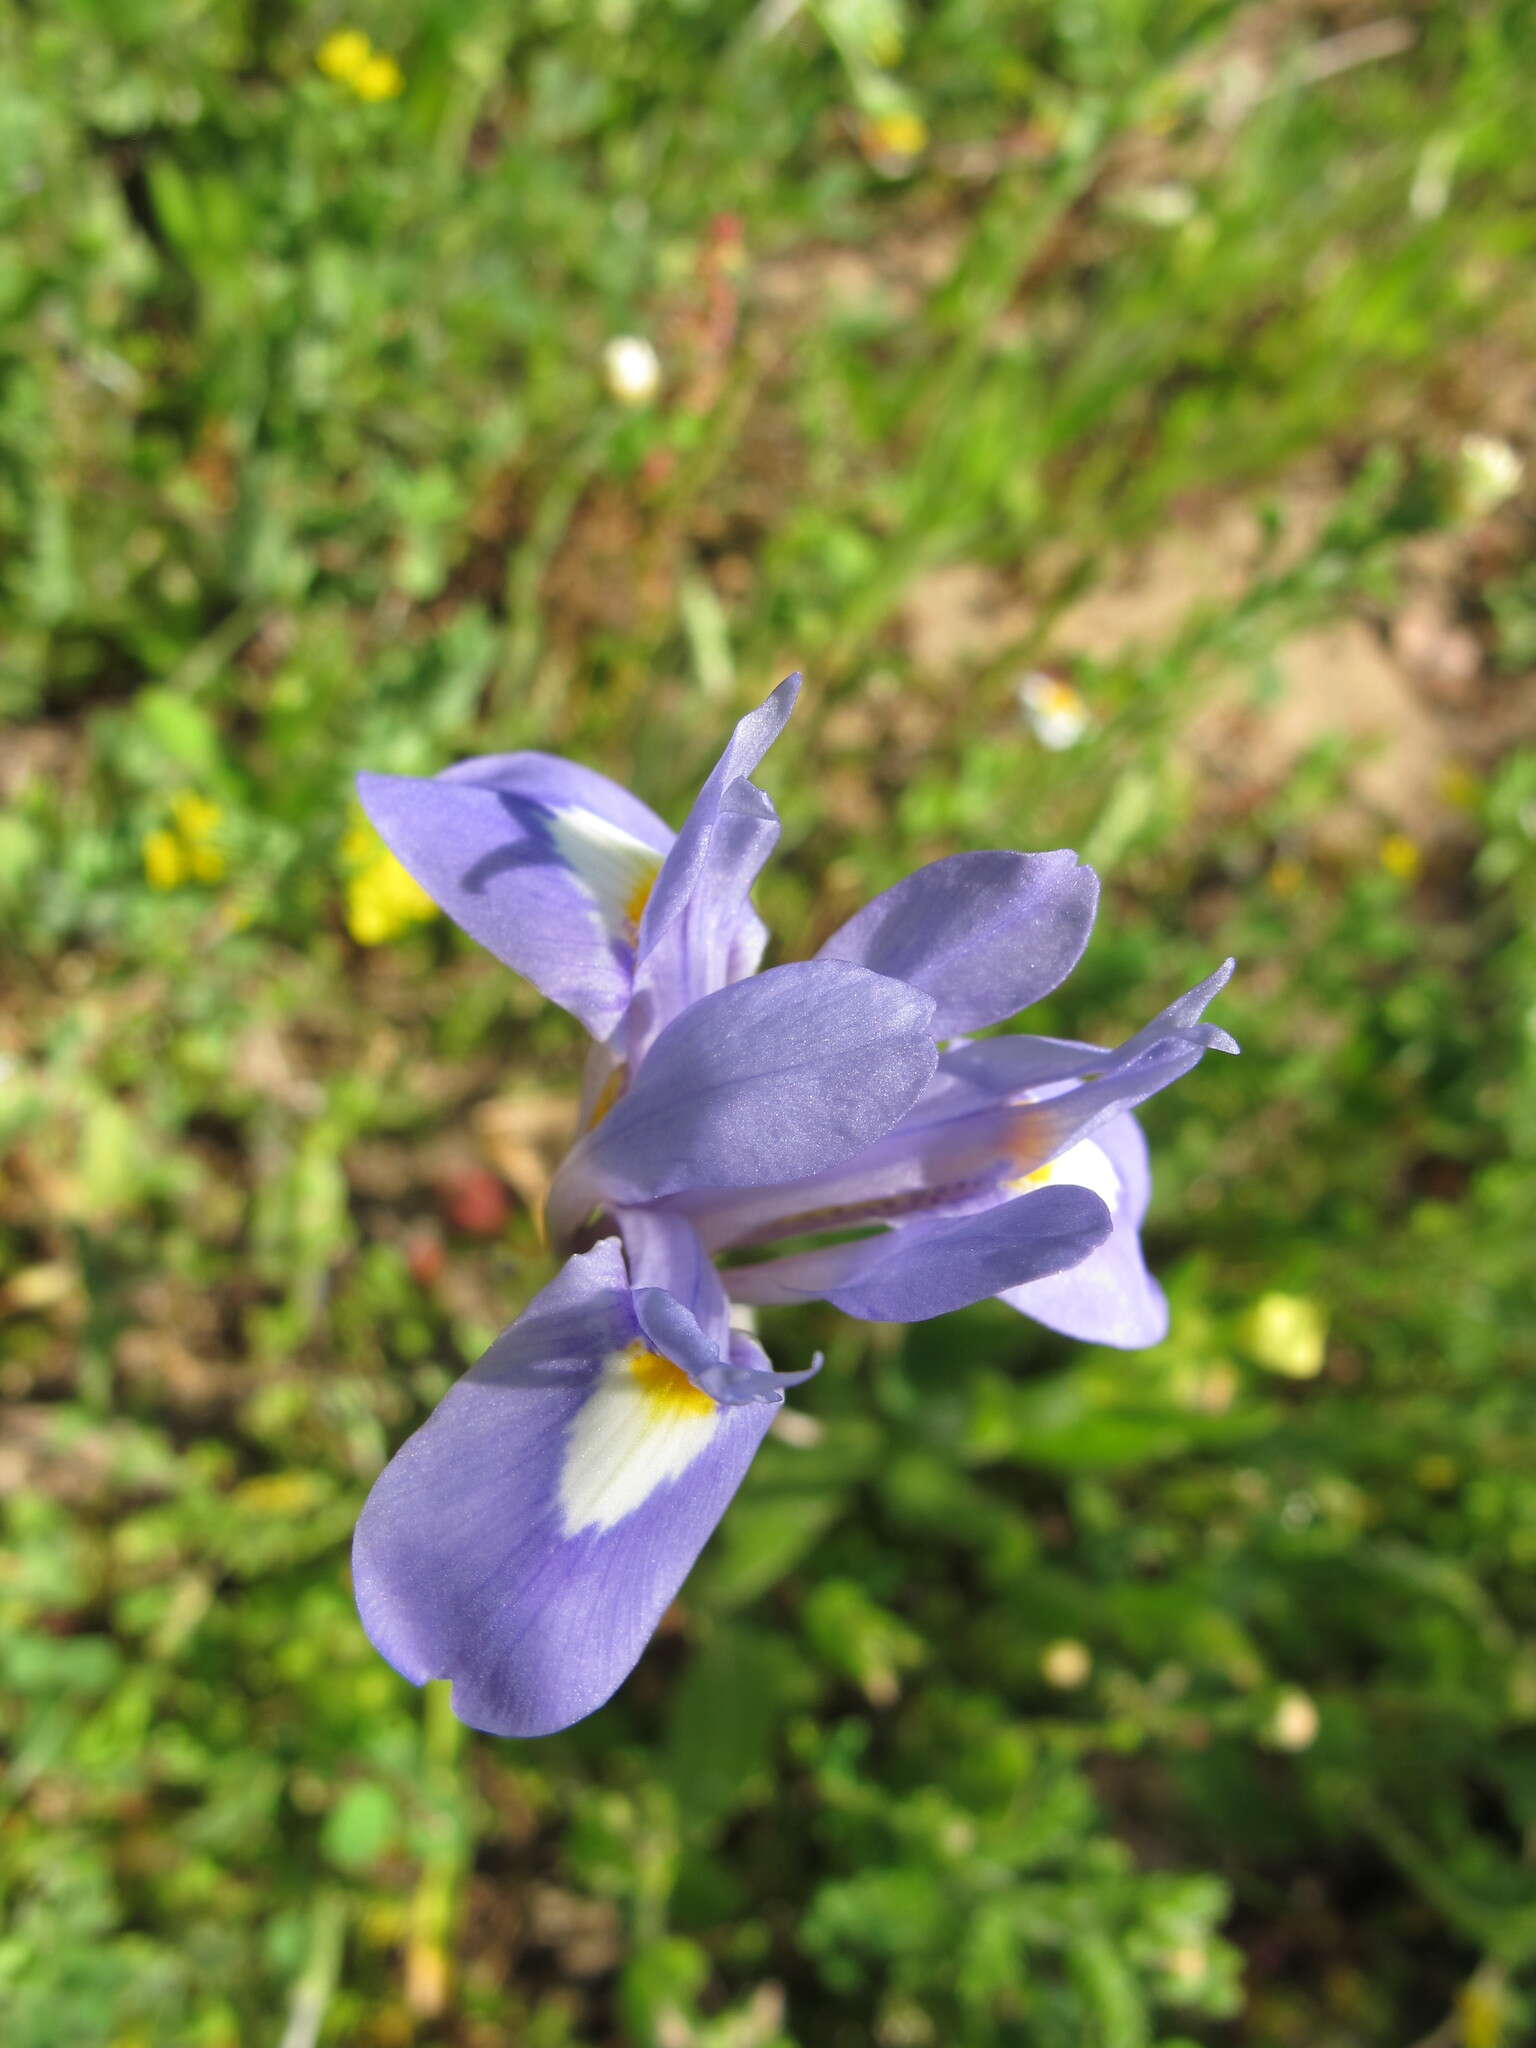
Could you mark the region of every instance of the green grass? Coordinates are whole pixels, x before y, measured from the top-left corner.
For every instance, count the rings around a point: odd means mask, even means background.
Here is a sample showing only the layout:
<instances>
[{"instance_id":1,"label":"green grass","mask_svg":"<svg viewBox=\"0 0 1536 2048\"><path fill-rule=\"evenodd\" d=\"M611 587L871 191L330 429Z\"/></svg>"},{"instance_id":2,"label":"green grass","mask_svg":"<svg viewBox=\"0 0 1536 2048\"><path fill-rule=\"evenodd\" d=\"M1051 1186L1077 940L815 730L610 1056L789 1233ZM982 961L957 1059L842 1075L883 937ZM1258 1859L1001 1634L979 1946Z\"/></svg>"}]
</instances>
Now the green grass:
<instances>
[{"instance_id":1,"label":"green grass","mask_svg":"<svg viewBox=\"0 0 1536 2048\"><path fill-rule=\"evenodd\" d=\"M1514 2048L1536 2025L1536 1404L1532 1384L1536 757L1509 749L1536 635L1529 496L1486 510L1467 496L1465 434L1529 434L1533 222L1528 0L1372 10L1131 0L773 6L431 0L349 16L283 0L79 0L0 16L0 809L3 1509L0 1704L12 1802L0 1834L0 2017L7 2048L396 2048L863 2048ZM453 1192L484 1159L487 1101L575 1097L577 1034L440 920L363 948L346 925L354 770L429 772L461 754L533 744L603 766L676 818L735 715L798 664L808 696L764 775L786 827L760 902L789 958L914 863L965 847L1079 845L1107 880L1099 936L1039 1029L1128 1030L1231 950L1243 965L1220 1014L1244 1043L1148 1112L1158 1177L1149 1246L1175 1304L1169 1342L1132 1358L1068 1346L991 1307L901 1334L810 1310L769 1319L781 1364L827 1349L828 1370L795 1401L817 1440L770 1442L668 1625L617 1702L565 1737L521 1747L470 1735L376 1660L355 1623L344 1565L351 1521L382 1460L546 1275L527 1210L470 1230ZM1322 734L1288 767L1264 733L1290 661L1332 661L1344 626L1389 651L1434 743L1412 801L1365 802L1350 745ZM1018 675L1069 648L1096 725L1070 752L1042 751L1015 703ZM404 92L369 104L315 65L325 36L350 25L399 59ZM1476 670L1458 690L1407 681L1400 624L1425 599ZM629 411L603 389L602 344L632 331L661 351L662 396ZM1152 562L1154 625L1114 623L1127 566ZM970 569L982 626L938 616L951 567ZM926 146L895 161L870 123L922 119Z\"/></svg>"}]
</instances>

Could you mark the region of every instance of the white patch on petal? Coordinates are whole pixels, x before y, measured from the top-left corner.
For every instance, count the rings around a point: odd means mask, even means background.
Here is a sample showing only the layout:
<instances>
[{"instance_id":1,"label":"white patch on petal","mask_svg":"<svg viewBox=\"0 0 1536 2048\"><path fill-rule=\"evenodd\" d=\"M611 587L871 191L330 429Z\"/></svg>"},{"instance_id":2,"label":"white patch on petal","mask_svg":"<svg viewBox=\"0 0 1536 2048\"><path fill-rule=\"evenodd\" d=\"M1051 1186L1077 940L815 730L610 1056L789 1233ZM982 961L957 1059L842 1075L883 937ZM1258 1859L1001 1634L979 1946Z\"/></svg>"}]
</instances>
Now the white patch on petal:
<instances>
[{"instance_id":1,"label":"white patch on petal","mask_svg":"<svg viewBox=\"0 0 1536 2048\"><path fill-rule=\"evenodd\" d=\"M566 1441L559 1482L559 1499L565 1535L569 1538L588 1528L607 1531L643 1504L661 1486L679 1477L710 1444L720 1411L712 1398L698 1390L680 1369L637 1342L606 1359L593 1391L575 1418Z\"/></svg>"},{"instance_id":2,"label":"white patch on petal","mask_svg":"<svg viewBox=\"0 0 1536 2048\"><path fill-rule=\"evenodd\" d=\"M1011 1184L1020 1193L1042 1187L1066 1185L1083 1187L1101 1198L1113 1217L1117 1212L1123 1187L1108 1154L1093 1139L1082 1139L1049 1162L1022 1176Z\"/></svg>"},{"instance_id":3,"label":"white patch on petal","mask_svg":"<svg viewBox=\"0 0 1536 2048\"><path fill-rule=\"evenodd\" d=\"M643 913L662 862L662 856L626 832L592 812L574 807L551 813L550 831L558 852L594 898L609 936L633 946Z\"/></svg>"}]
</instances>

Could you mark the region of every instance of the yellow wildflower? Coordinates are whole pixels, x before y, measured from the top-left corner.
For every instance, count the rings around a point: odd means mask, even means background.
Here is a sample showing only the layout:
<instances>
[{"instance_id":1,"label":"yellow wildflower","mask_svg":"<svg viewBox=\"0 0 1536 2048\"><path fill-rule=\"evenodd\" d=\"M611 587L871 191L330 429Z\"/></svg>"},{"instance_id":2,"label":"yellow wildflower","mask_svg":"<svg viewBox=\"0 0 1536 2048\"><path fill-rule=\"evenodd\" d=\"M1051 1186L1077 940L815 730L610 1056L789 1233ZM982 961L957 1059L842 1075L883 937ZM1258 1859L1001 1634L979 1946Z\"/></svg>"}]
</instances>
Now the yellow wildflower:
<instances>
[{"instance_id":1,"label":"yellow wildflower","mask_svg":"<svg viewBox=\"0 0 1536 2048\"><path fill-rule=\"evenodd\" d=\"M194 843L206 841L221 822L222 812L218 804L194 791L182 791L171 799L170 810L174 824L186 840Z\"/></svg>"},{"instance_id":2,"label":"yellow wildflower","mask_svg":"<svg viewBox=\"0 0 1536 2048\"><path fill-rule=\"evenodd\" d=\"M1409 884L1418 878L1422 865L1422 857L1418 845L1404 833L1392 833L1383 839L1378 850L1378 858L1381 866L1396 879Z\"/></svg>"},{"instance_id":3,"label":"yellow wildflower","mask_svg":"<svg viewBox=\"0 0 1536 2048\"><path fill-rule=\"evenodd\" d=\"M382 102L399 96L404 88L404 75L398 62L388 54L375 53L360 67L349 81L353 90L360 99L372 103Z\"/></svg>"},{"instance_id":4,"label":"yellow wildflower","mask_svg":"<svg viewBox=\"0 0 1536 2048\"><path fill-rule=\"evenodd\" d=\"M1309 1299L1273 1290L1261 1296L1242 1319L1238 1335L1248 1355L1263 1368L1285 1377L1302 1380L1318 1376L1326 1363L1327 1319L1321 1306Z\"/></svg>"},{"instance_id":5,"label":"yellow wildflower","mask_svg":"<svg viewBox=\"0 0 1536 2048\"><path fill-rule=\"evenodd\" d=\"M404 73L394 57L376 50L367 34L355 29L342 29L334 32L323 41L316 53L316 66L328 77L347 86L364 102L377 103L398 97L404 88Z\"/></svg>"},{"instance_id":6,"label":"yellow wildflower","mask_svg":"<svg viewBox=\"0 0 1536 2048\"><path fill-rule=\"evenodd\" d=\"M210 883L220 880L227 869L224 853L210 841L222 819L222 810L216 802L194 791L182 791L172 798L169 808L179 842L183 871L199 881Z\"/></svg>"},{"instance_id":7,"label":"yellow wildflower","mask_svg":"<svg viewBox=\"0 0 1536 2048\"><path fill-rule=\"evenodd\" d=\"M187 876L188 864L184 844L175 833L164 828L158 828L145 835L140 845L146 877L151 887L168 891L178 886Z\"/></svg>"},{"instance_id":8,"label":"yellow wildflower","mask_svg":"<svg viewBox=\"0 0 1536 2048\"><path fill-rule=\"evenodd\" d=\"M1465 1987L1457 2000L1462 2040L1466 2048L1500 2048L1501 2042L1512 2041L1505 2024L1511 2016L1503 1980L1496 1966L1485 1966Z\"/></svg>"},{"instance_id":9,"label":"yellow wildflower","mask_svg":"<svg viewBox=\"0 0 1536 2048\"><path fill-rule=\"evenodd\" d=\"M317 50L315 62L323 74L339 82L355 85L357 79L373 57L372 45L367 35L357 29L340 29L327 36Z\"/></svg>"},{"instance_id":10,"label":"yellow wildflower","mask_svg":"<svg viewBox=\"0 0 1536 2048\"><path fill-rule=\"evenodd\" d=\"M920 154L927 144L928 130L921 116L911 109L897 109L871 119L865 126L866 145L880 154L914 157Z\"/></svg>"},{"instance_id":11,"label":"yellow wildflower","mask_svg":"<svg viewBox=\"0 0 1536 2048\"><path fill-rule=\"evenodd\" d=\"M1299 861L1289 856L1281 856L1273 862L1266 877L1267 886L1273 895L1283 901L1298 895L1307 880L1305 869Z\"/></svg>"},{"instance_id":12,"label":"yellow wildflower","mask_svg":"<svg viewBox=\"0 0 1536 2048\"><path fill-rule=\"evenodd\" d=\"M348 871L345 887L345 919L349 933L358 944L373 946L389 942L414 924L436 916L438 907L384 846L366 820L358 819L348 830L341 845L342 864Z\"/></svg>"}]
</instances>

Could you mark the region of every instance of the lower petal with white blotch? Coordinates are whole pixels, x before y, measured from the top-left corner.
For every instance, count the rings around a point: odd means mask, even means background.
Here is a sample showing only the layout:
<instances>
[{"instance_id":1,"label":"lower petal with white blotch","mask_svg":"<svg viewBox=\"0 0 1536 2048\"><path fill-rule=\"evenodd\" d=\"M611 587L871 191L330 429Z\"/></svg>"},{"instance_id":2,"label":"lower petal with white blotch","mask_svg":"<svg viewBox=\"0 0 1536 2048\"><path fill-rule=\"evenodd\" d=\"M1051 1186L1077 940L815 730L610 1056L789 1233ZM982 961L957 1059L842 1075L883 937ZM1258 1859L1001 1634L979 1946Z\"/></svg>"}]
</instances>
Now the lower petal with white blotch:
<instances>
[{"instance_id":1,"label":"lower petal with white blotch","mask_svg":"<svg viewBox=\"0 0 1536 2048\"><path fill-rule=\"evenodd\" d=\"M452 1679L454 1713L474 1727L500 1735L533 1736L562 1729L600 1706L627 1676L733 1494L782 1401L781 1382L751 1339L732 1333L722 1355L686 1306L659 1288L634 1289L617 1239L575 1257L452 1391L379 1476L358 1525L352 1557L359 1612L374 1646L409 1680Z\"/></svg>"},{"instance_id":2,"label":"lower petal with white blotch","mask_svg":"<svg viewBox=\"0 0 1536 2048\"><path fill-rule=\"evenodd\" d=\"M1080 1263L1045 1278L1003 1290L1001 1299L1049 1328L1080 1341L1133 1349L1160 1342L1168 1328L1168 1309L1162 1290L1145 1268L1139 1231L1148 1203L1150 1183L1146 1143L1136 1118L1126 1113L1102 1125L1094 1137L1080 1141L1028 1177L1029 1186L1086 1187L1104 1202L1112 1217L1109 1237Z\"/></svg>"},{"instance_id":3,"label":"lower petal with white blotch","mask_svg":"<svg viewBox=\"0 0 1536 2048\"><path fill-rule=\"evenodd\" d=\"M673 842L672 832L644 805L606 777L547 755L532 752L471 759L434 778L365 774L358 778L359 795L370 820L403 867L463 929L603 1039L618 1024L632 997L634 959L644 912Z\"/></svg>"}]
</instances>

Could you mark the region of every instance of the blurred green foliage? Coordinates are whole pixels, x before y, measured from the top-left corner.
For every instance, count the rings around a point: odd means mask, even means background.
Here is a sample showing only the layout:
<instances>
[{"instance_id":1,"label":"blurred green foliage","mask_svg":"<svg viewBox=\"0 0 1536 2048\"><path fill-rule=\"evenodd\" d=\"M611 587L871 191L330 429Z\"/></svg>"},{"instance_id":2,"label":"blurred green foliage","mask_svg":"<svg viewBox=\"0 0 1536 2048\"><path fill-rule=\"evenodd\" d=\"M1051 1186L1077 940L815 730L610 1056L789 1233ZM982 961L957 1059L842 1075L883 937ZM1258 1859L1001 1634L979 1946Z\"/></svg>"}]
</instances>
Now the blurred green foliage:
<instances>
[{"instance_id":1,"label":"blurred green foliage","mask_svg":"<svg viewBox=\"0 0 1536 2048\"><path fill-rule=\"evenodd\" d=\"M854 0L705 7L696 0L426 0L347 15L300 0L72 0L0 15L0 916L8 938L0 1043L0 1391L7 1397L0 1649L10 1806L0 1837L0 2031L8 2048L444 2043L537 2048L1190 2048L1513 2048L1536 2028L1536 1476L1531 1229L1536 1151L1536 757L1509 750L1536 638L1528 503L1472 503L1461 436L1530 414L1532 199L1529 0L1375 10L1266 0ZM1244 965L1220 1013L1245 1044L1149 1113L1159 1181L1149 1243L1174 1300L1173 1337L1135 1358L1068 1347L993 1307L901 1334L810 1312L769 1319L781 1361L827 1350L634 1680L592 1723L523 1748L471 1736L374 1658L352 1617L344 1545L382 1459L544 1276L529 1214L468 1200L487 1100L548 1102L574 1080L575 1034L438 920L366 949L349 936L353 770L430 771L458 754L535 744L603 766L675 815L737 712L798 663L813 686L767 777L787 828L762 904L791 956L914 862L968 846L1077 844L1107 876L1100 936L1036 1026L1097 1036L1132 1027L1230 949ZM1483 681L1434 709L1437 785L1385 810L1361 802L1349 746L1321 739L1289 770L1208 738L1212 689L1274 702L1294 636L1344 623L1387 640L1425 575L1446 589ZM1077 650L1089 735L1056 755L1030 737L1013 686L1138 550L1237 508L1253 527L1240 577L1185 572L1154 620ZM992 636L935 643L931 617L958 562L1005 613ZM655 341L662 388L633 407L604 388L603 343L627 332ZM351 28L400 67L351 84L325 39Z\"/></svg>"}]
</instances>

